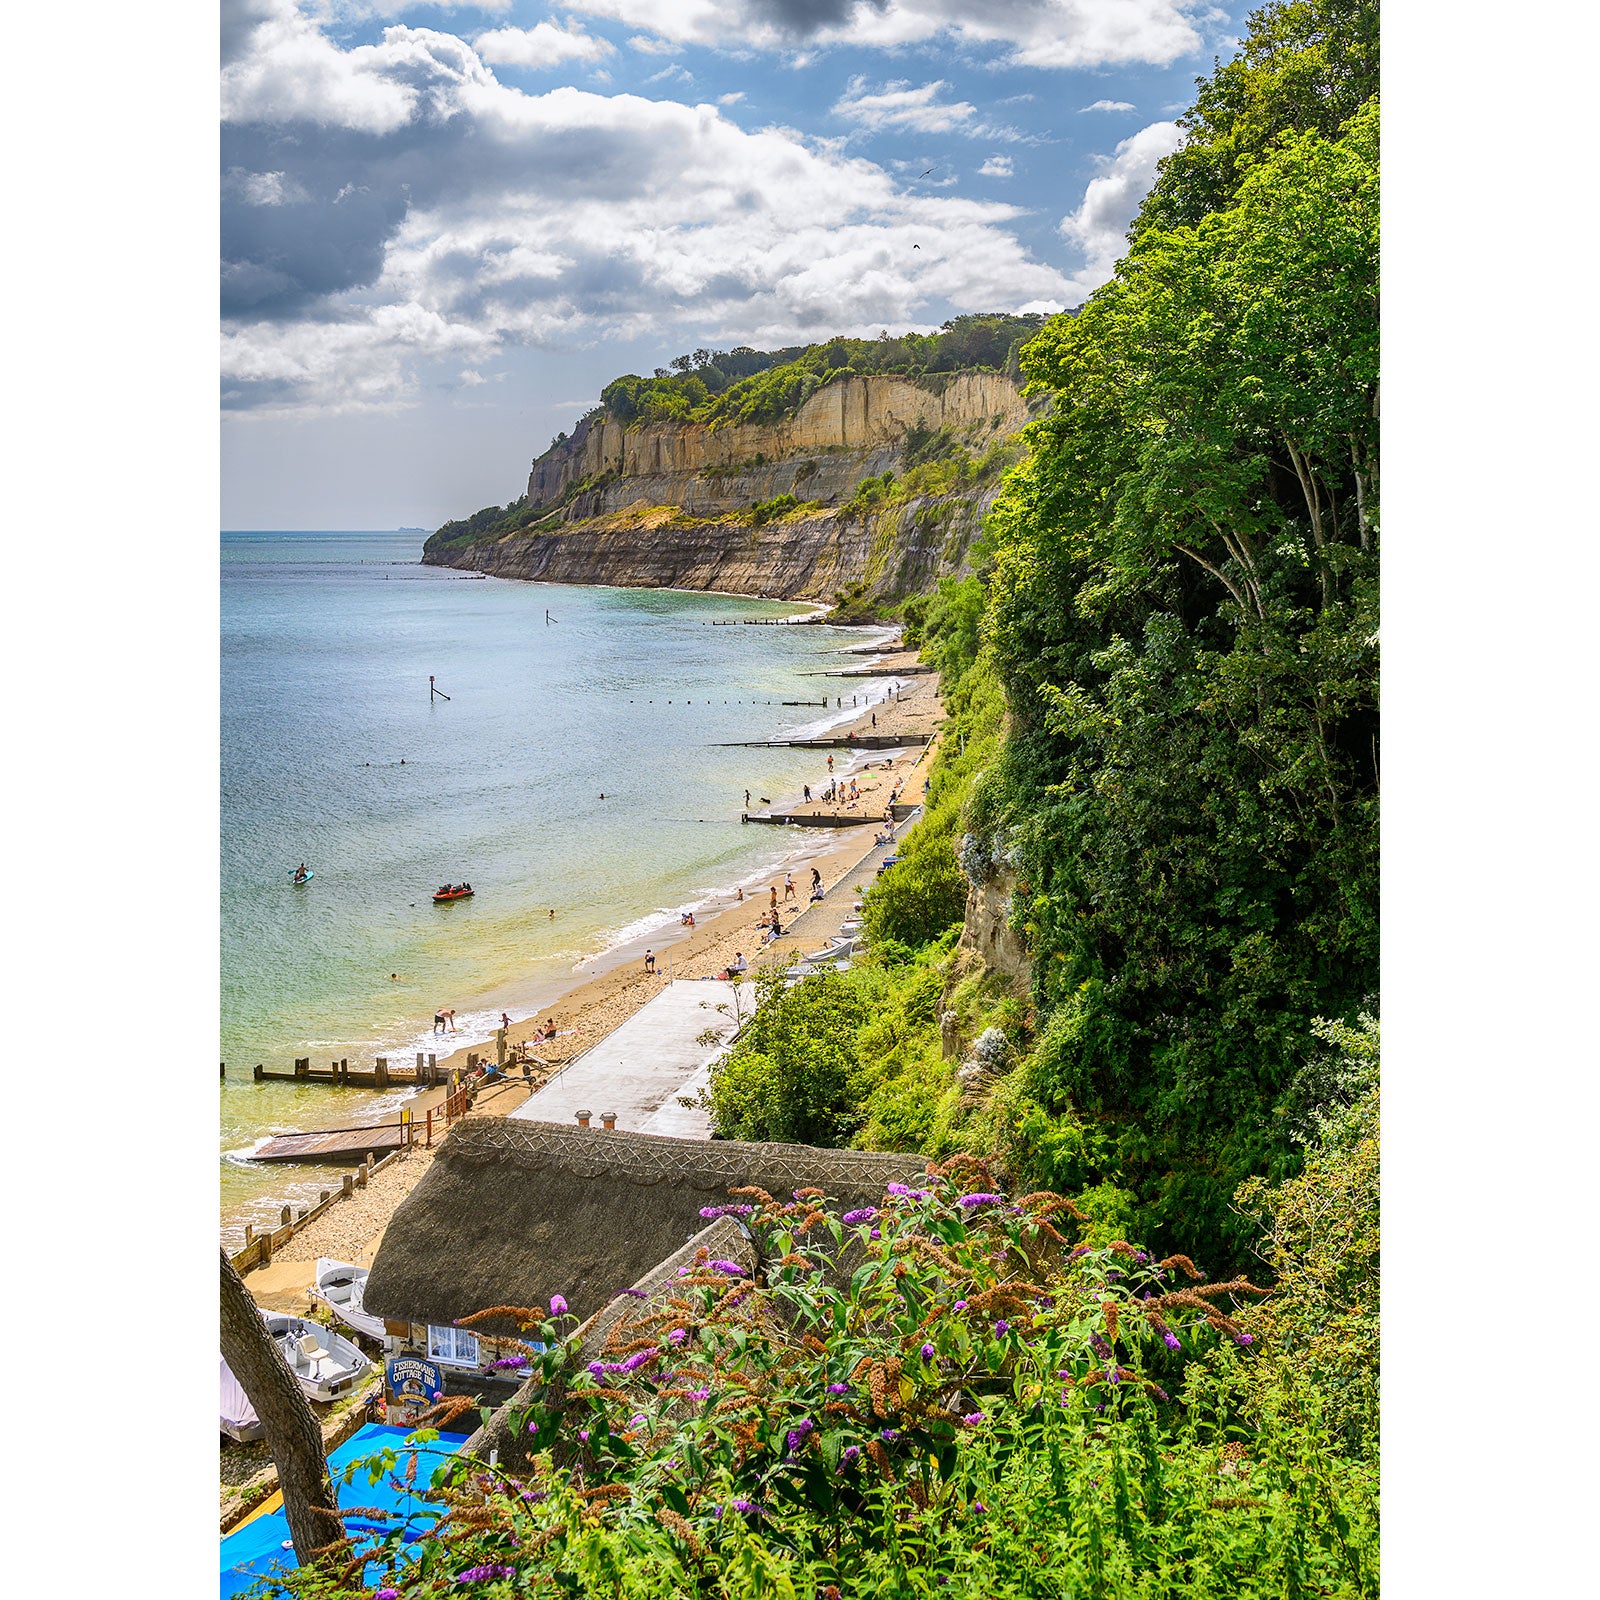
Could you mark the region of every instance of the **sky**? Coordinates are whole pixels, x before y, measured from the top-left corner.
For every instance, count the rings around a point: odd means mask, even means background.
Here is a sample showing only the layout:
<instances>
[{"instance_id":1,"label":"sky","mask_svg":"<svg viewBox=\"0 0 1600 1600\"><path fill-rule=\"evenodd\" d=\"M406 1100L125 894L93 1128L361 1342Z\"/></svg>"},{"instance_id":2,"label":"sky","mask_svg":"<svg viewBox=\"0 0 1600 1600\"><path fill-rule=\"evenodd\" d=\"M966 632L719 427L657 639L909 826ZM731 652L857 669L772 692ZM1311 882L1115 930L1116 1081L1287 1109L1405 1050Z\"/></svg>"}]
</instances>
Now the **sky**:
<instances>
[{"instance_id":1,"label":"sky","mask_svg":"<svg viewBox=\"0 0 1600 1600\"><path fill-rule=\"evenodd\" d=\"M957 313L1074 307L1108 277L1159 160L1176 146L1196 78L1234 50L1245 12L1195 0L579 0L554 8L527 0L222 0L222 525L234 528L428 527L519 495L532 460L622 372L647 372L696 347L772 346L934 328Z\"/></svg>"}]
</instances>

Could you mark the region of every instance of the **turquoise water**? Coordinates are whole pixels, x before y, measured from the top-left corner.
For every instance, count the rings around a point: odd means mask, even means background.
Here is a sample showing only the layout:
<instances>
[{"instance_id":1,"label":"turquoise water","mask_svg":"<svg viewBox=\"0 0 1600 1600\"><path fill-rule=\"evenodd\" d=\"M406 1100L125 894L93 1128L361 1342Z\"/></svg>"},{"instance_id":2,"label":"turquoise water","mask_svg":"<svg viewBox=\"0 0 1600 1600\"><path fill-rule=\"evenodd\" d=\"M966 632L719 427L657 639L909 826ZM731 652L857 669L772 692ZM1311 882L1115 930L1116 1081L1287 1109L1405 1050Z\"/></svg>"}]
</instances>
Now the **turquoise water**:
<instances>
[{"instance_id":1,"label":"turquoise water","mask_svg":"<svg viewBox=\"0 0 1600 1600\"><path fill-rule=\"evenodd\" d=\"M361 1063L429 1047L434 1007L454 1006L462 1044L488 1036L502 1006L523 1017L574 979L574 966L656 928L676 927L678 912L764 874L801 843L800 831L740 825L744 789L780 801L823 773L819 752L718 748L722 741L771 738L825 713L781 704L838 692L839 682L801 676L849 662L828 652L863 640L859 629L710 626L712 620L793 616L796 606L677 592L514 583L419 566L415 533L225 533L222 537L222 1061L222 1194L225 1217L258 1215L306 1174L245 1165L237 1158L270 1132L336 1121L375 1104L375 1095L250 1082L253 1063L286 1069L296 1056ZM446 880L472 882L474 899L435 907L430 892ZM289 881L301 860L315 872L303 887ZM429 674L451 699L429 701Z\"/></svg>"}]
</instances>

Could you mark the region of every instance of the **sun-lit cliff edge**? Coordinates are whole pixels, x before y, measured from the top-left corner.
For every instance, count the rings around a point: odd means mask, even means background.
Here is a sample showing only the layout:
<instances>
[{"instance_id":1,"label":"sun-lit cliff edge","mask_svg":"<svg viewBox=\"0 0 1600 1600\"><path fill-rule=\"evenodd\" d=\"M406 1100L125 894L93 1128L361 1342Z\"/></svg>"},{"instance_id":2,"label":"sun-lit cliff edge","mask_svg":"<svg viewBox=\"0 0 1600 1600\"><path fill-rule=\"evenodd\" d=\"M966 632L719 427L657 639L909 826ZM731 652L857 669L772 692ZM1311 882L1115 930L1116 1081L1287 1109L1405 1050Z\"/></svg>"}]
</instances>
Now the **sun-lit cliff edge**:
<instances>
[{"instance_id":1,"label":"sun-lit cliff edge","mask_svg":"<svg viewBox=\"0 0 1600 1600\"><path fill-rule=\"evenodd\" d=\"M481 528L478 518L447 526L427 541L423 561L511 577L557 582L708 589L791 598L832 599L845 590L880 599L911 593L960 568L1014 451L1005 444L1030 415L1015 380L992 370L933 374L840 376L814 392L793 414L771 423L714 426L698 422L624 422L606 408L594 413L532 463L526 500Z\"/></svg>"}]
</instances>

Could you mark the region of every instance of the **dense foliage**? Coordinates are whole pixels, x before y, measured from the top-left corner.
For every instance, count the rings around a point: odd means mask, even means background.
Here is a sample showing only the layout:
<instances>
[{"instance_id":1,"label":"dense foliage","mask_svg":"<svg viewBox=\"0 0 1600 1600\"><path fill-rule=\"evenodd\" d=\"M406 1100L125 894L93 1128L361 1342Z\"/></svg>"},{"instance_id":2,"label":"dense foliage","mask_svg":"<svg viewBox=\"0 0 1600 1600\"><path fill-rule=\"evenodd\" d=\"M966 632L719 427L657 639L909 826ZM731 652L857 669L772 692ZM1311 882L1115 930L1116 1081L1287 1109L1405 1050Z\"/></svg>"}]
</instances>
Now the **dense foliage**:
<instances>
[{"instance_id":1,"label":"dense foliage","mask_svg":"<svg viewBox=\"0 0 1600 1600\"><path fill-rule=\"evenodd\" d=\"M1074 1206L1045 1192L1007 1200L979 1163L960 1157L921 1188L892 1184L880 1205L838 1217L815 1189L787 1198L740 1190L726 1209L747 1216L767 1267L756 1275L704 1251L670 1295L640 1305L612 1329L603 1351L583 1351L562 1305L522 1312L545 1382L514 1428L538 1444L528 1463L460 1463L437 1477L452 1531L406 1546L400 1529L364 1558L345 1549L287 1582L298 1597L364 1594L363 1566L385 1600L462 1587L495 1600L532 1593L605 1596L991 1596L1361 1596L1376 1592L1375 1479L1368 1463L1332 1447L1316 1425L1317 1396L1291 1384L1247 1421L1233 1403L1241 1371L1255 1360L1240 1308L1261 1294L1247 1279L1211 1283L1182 1255L1158 1260L1124 1240L1073 1244ZM467 1402L440 1407L441 1422Z\"/></svg>"}]
</instances>

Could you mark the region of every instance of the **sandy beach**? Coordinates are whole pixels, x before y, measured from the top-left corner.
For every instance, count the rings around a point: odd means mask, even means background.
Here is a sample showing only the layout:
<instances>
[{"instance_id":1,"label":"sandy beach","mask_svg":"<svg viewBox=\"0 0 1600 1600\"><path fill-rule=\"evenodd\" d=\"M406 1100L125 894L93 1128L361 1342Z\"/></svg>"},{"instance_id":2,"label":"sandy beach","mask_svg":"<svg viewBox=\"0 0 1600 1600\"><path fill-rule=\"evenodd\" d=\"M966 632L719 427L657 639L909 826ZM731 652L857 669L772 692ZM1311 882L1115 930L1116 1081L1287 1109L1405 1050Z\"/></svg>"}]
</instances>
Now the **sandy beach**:
<instances>
[{"instance_id":1,"label":"sandy beach","mask_svg":"<svg viewBox=\"0 0 1600 1600\"><path fill-rule=\"evenodd\" d=\"M809 836L795 837L795 850L764 889L719 897L697 914L695 928L671 928L609 951L595 961L592 976L575 973L572 987L539 1012L513 1018L507 1035L512 1043L529 1041L537 1027L553 1019L559 1034L553 1043L529 1047L549 1071L480 1097L471 1115L504 1115L525 1102L547 1076L620 1025L674 978L719 974L741 951L752 969L787 961L836 930L857 897L851 873L873 850L893 791L902 802L920 802L932 743L895 751L816 750L818 772L809 806L798 796L771 796L775 810L833 814L851 809L863 817L860 827L817 829ZM388 1219L425 1173L433 1151L418 1146L372 1177L367 1188L315 1218L246 1281L258 1302L273 1309L304 1311L315 1260L321 1255L369 1265ZM935 673L900 679L899 697L874 704L837 732L933 736L941 718ZM834 778L853 778L860 798L853 802L825 803L814 797L829 783L828 755ZM758 922L768 913L774 889L787 936L764 948ZM479 1042L440 1057L441 1068L466 1070L468 1054L492 1058L494 1046ZM407 1101L417 1119L444 1099L444 1089L421 1091ZM874 669L887 675L916 661L914 652L887 652ZM829 894L825 903L808 904L813 866ZM785 898L784 870L793 873L794 897ZM646 947L656 956L656 972L643 967Z\"/></svg>"}]
</instances>

